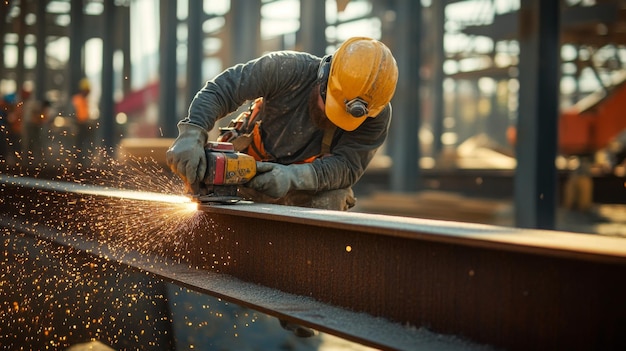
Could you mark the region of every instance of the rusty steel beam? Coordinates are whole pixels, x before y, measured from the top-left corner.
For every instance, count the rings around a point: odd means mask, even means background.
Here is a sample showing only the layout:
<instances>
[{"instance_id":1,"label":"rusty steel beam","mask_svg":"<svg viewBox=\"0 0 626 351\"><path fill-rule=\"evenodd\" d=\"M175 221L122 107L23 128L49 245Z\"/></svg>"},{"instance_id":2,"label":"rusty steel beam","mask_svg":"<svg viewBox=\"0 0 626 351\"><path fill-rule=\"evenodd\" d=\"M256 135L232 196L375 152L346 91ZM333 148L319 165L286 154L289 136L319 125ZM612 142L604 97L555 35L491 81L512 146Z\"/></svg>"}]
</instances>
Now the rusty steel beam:
<instances>
[{"instance_id":1,"label":"rusty steel beam","mask_svg":"<svg viewBox=\"0 0 626 351\"><path fill-rule=\"evenodd\" d=\"M405 350L427 348L427 341L450 345L450 340L427 337L425 331L455 336L456 348L477 348L484 344L512 350L547 349L621 349L626 341L626 305L622 302L626 294L626 243L623 239L552 231L529 230L483 225L247 203L227 206L205 206L201 208L208 224L185 233L189 244L182 250L174 245L158 255L181 264L160 263L137 242L125 241L126 249L135 253L119 255L96 240L84 248L75 236L49 235L51 239L131 265L191 288L258 309L264 312L374 347ZM14 178L0 177L3 199L0 203L4 225L42 233L41 225L64 228L56 212L34 204L32 198L51 196L52 192L67 192L75 207L86 194L75 191L74 187L35 181L19 182ZM89 228L91 221L78 209L72 212L72 221L82 223L81 230L97 239L98 228Z\"/></svg>"},{"instance_id":2,"label":"rusty steel beam","mask_svg":"<svg viewBox=\"0 0 626 351\"><path fill-rule=\"evenodd\" d=\"M145 272L156 278L262 312L275 317L308 326L327 333L368 346L388 350L429 350L433 349L450 351L489 350L489 346L482 346L454 336L447 336L434 333L425 329L420 330L362 313L323 303L306 296L300 296L283 292L275 289L237 279L229 275L193 268L179 262L152 256L126 249L122 254L117 250L112 250L98 242L64 236L55 231L40 225L26 225L22 222L0 215L0 227L8 228L36 239L32 245L42 246L42 239L49 243L46 248L51 251L70 250L71 254L83 261L91 257L96 262L108 261L132 271ZM119 331L111 328L106 338L113 339ZM74 334L92 336L86 331L74 331ZM138 341L154 344L155 340L143 338ZM99 301L108 301L94 293L90 293ZM142 274L133 275L126 273L131 278L141 278ZM0 233L0 237L7 241L6 234ZM128 288L129 283L125 282L120 288ZM167 345L170 340L159 340ZM80 311L74 311L74 315L80 315ZM99 274L96 280L103 280ZM40 261L36 256L32 261ZM18 237L12 240L25 240ZM132 324L124 329L133 328ZM212 318L207 314L207 321ZM144 313L149 313L147 308Z\"/></svg>"},{"instance_id":3,"label":"rusty steel beam","mask_svg":"<svg viewBox=\"0 0 626 351\"><path fill-rule=\"evenodd\" d=\"M393 350L437 349L442 350L484 350L485 347L456 336L448 336L435 333L424 328L416 328L364 313L325 303L308 296L297 295L243 280L224 272L233 261L228 249L216 243L216 235L229 236L229 230L199 228L200 234L182 231L174 236L187 236L194 239L183 249L163 246L153 250L136 240L116 242L116 234L103 236L101 232L107 221L116 221L112 216L124 217L125 213L113 212L101 221L92 219L108 211L105 207L117 207L116 201L133 214L138 213L127 205L137 206L136 200L150 202L159 201L160 194L131 191L123 191L103 187L22 177L0 175L0 227L33 237L36 243L47 242L52 251L69 251L84 261L86 256L92 256L95 262L106 260L175 284L256 310L281 319L297 323L371 347ZM89 331L82 330L82 334L74 330L74 334L92 337ZM194 247L193 258L186 247ZM94 204L100 205L103 209L91 208ZM30 261L41 261L38 257ZM107 335L104 339L116 336ZM202 241L201 247L195 246Z\"/></svg>"}]
</instances>

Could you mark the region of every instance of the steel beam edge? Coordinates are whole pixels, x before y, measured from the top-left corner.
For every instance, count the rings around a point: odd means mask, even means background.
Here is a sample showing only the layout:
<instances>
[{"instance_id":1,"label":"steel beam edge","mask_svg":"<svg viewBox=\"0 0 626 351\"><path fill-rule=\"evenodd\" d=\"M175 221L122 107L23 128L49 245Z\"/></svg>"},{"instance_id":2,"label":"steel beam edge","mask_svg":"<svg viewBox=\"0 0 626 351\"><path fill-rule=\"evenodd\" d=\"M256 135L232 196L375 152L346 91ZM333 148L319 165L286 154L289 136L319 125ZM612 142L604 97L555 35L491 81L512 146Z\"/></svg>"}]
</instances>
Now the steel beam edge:
<instances>
[{"instance_id":1,"label":"steel beam edge","mask_svg":"<svg viewBox=\"0 0 626 351\"><path fill-rule=\"evenodd\" d=\"M328 228L380 235L389 237L496 250L507 252L524 253L552 257L574 259L584 261L614 264L626 264L626 242L623 238L552 230L526 229L492 225L396 216L366 213L331 211L307 208L254 203L243 201L237 204L220 205L212 204L203 204L198 208L208 213L286 222L320 228Z\"/></svg>"}]
</instances>

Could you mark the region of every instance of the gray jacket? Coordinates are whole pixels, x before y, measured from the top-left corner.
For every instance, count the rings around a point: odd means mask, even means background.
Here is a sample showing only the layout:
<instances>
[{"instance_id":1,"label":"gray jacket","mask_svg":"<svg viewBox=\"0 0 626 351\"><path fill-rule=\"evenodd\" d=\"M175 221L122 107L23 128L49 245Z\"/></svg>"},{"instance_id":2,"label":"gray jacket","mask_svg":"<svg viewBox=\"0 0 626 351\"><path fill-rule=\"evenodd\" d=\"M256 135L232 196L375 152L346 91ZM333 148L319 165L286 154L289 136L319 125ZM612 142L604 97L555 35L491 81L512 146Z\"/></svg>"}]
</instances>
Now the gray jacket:
<instances>
[{"instance_id":1,"label":"gray jacket","mask_svg":"<svg viewBox=\"0 0 626 351\"><path fill-rule=\"evenodd\" d=\"M239 64L227 69L210 81L196 94L189 107L188 116L183 121L200 126L207 130L211 130L217 120L231 113L248 101L263 97L264 101L260 115L262 119L261 132L264 147L280 164L290 164L320 154L324 131L314 125L308 113L308 100L311 90L316 84L318 68L322 58L305 53L290 51L281 51L267 54L243 64ZM331 156L316 159L312 164L318 177L319 191L346 188L352 186L359 180L377 150L383 143L386 138L391 118L391 106L390 104L375 118L369 118L356 130L349 132L337 129L331 147Z\"/></svg>"}]
</instances>

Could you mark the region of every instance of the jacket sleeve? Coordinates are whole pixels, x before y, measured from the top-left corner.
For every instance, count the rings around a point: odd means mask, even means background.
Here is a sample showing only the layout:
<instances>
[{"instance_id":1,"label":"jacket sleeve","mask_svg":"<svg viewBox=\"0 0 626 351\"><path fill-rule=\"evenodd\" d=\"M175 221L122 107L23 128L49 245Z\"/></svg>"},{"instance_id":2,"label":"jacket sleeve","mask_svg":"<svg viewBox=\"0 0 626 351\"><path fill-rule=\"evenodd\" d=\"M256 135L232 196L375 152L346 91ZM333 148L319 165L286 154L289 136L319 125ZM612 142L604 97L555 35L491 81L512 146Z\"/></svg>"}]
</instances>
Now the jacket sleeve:
<instances>
[{"instance_id":1,"label":"jacket sleeve","mask_svg":"<svg viewBox=\"0 0 626 351\"><path fill-rule=\"evenodd\" d=\"M342 132L340 137L331 150L331 155L326 157L316 159L313 163L318 179L318 191L338 189L350 187L354 185L361 177L377 151L383 144L387 136L392 114L391 103L375 118L369 118L359 127L355 131L349 132Z\"/></svg>"},{"instance_id":2,"label":"jacket sleeve","mask_svg":"<svg viewBox=\"0 0 626 351\"><path fill-rule=\"evenodd\" d=\"M200 126L208 131L213 128L217 120L236 110L240 106L251 96L257 87L253 85L254 79L251 75L256 74L254 68L255 62L249 62L245 64L239 64L229 68L221 73L213 79L207 82L201 90L196 93L188 109L188 116L181 122L191 123Z\"/></svg>"},{"instance_id":3,"label":"jacket sleeve","mask_svg":"<svg viewBox=\"0 0 626 351\"><path fill-rule=\"evenodd\" d=\"M213 79L207 82L203 88L197 92L192 101L188 110L188 116L182 122L196 124L208 130L213 128L217 120L236 110L247 101L253 100L259 97L267 98L279 92L281 88L292 85L303 76L297 71L302 69L302 65L298 58L298 54L287 52L273 52L242 64L238 64L225 70Z\"/></svg>"}]
</instances>

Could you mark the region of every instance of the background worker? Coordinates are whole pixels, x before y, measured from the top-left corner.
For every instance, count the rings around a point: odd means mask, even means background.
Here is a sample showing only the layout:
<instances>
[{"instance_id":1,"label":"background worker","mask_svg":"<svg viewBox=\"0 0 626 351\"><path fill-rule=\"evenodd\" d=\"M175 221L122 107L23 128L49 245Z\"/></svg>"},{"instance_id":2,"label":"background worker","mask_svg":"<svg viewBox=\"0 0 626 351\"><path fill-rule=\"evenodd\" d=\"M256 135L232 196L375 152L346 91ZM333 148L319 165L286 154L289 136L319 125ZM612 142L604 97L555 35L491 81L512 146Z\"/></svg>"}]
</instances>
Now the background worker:
<instances>
[{"instance_id":1,"label":"background worker","mask_svg":"<svg viewBox=\"0 0 626 351\"><path fill-rule=\"evenodd\" d=\"M29 92L22 105L23 111L22 117L24 133L23 140L25 144L25 155L32 158L33 162L38 163L43 162L45 158L44 150L49 129L48 125L51 115L51 103L48 99L39 100Z\"/></svg>"},{"instance_id":2,"label":"background worker","mask_svg":"<svg viewBox=\"0 0 626 351\"><path fill-rule=\"evenodd\" d=\"M381 42L370 38L355 37L347 40L331 55L321 58L307 53L290 51L273 52L227 69L205 85L196 95L189 108L187 117L178 124L178 136L166 155L168 164L185 182L193 193L197 191L206 171L206 159L204 148L208 138L208 133L219 119L234 111L247 101L257 101L254 120L243 123L244 127L230 131L226 141L232 141L238 149L257 158L257 175L239 190L243 197L258 202L340 210L347 210L355 205L355 199L351 188L361 177L376 152L386 139L392 115L390 102L395 91L398 74L396 62L389 49Z\"/></svg>"},{"instance_id":3,"label":"background worker","mask_svg":"<svg viewBox=\"0 0 626 351\"><path fill-rule=\"evenodd\" d=\"M91 91L91 85L88 79L84 78L79 81L79 90L72 98L72 104L75 115L77 128L75 145L76 147L76 155L79 161L84 163L88 161L86 156L91 140L90 126L89 122L90 116L90 110L88 98Z\"/></svg>"}]
</instances>

